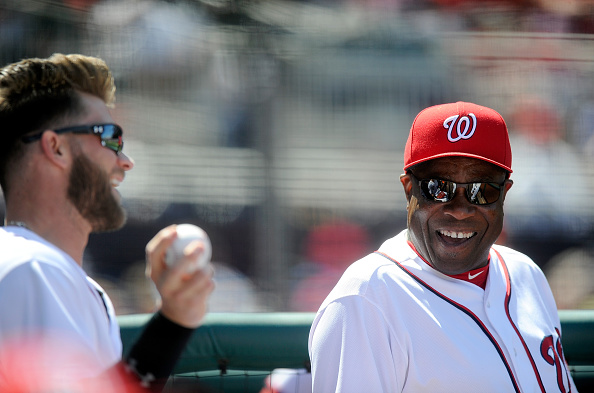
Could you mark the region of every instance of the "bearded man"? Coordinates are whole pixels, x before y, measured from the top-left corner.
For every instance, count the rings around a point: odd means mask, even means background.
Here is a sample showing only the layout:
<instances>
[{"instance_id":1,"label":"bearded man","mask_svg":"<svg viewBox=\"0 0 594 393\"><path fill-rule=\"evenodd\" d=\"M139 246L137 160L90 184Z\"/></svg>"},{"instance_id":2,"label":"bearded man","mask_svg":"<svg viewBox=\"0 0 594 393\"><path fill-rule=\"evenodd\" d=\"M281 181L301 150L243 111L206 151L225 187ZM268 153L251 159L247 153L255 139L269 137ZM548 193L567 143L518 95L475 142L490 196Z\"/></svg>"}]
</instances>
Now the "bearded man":
<instances>
[{"instance_id":1,"label":"bearded man","mask_svg":"<svg viewBox=\"0 0 594 393\"><path fill-rule=\"evenodd\" d=\"M122 360L122 345L113 306L104 290L86 274L82 267L84 251L91 233L115 230L124 226L126 218L117 187L135 164L123 151L123 132L109 113L115 97L115 86L111 72L103 60L89 56L56 54L47 59L26 59L0 69L0 181L6 204L6 222L0 232L0 391L67 391L71 392L132 391L143 388L161 389L189 337L205 315L207 300L214 287L212 267L188 273L187 267L204 249L198 243L186 249L185 254L174 268L167 268L164 259L165 252L175 239L175 228L169 227L158 233L147 245L148 270L161 296L161 306L126 359Z\"/></svg>"}]
</instances>

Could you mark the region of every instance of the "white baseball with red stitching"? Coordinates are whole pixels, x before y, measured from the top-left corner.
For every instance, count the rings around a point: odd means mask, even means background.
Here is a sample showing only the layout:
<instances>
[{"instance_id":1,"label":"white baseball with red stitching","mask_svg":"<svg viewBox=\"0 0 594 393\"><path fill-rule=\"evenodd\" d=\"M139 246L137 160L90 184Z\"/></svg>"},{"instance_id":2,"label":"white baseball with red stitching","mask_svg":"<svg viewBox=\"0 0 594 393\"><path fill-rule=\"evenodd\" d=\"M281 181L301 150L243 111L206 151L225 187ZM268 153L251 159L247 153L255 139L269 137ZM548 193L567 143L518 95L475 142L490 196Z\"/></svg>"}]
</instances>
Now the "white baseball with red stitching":
<instances>
[{"instance_id":1,"label":"white baseball with red stitching","mask_svg":"<svg viewBox=\"0 0 594 393\"><path fill-rule=\"evenodd\" d=\"M193 241L200 241L204 247L204 251L199 256L195 262L189 270L192 272L203 268L210 262L212 254L212 246L209 238L206 232L201 228L192 224L180 224L176 226L177 237L166 253L165 261L168 266L172 266L183 257L185 248Z\"/></svg>"}]
</instances>

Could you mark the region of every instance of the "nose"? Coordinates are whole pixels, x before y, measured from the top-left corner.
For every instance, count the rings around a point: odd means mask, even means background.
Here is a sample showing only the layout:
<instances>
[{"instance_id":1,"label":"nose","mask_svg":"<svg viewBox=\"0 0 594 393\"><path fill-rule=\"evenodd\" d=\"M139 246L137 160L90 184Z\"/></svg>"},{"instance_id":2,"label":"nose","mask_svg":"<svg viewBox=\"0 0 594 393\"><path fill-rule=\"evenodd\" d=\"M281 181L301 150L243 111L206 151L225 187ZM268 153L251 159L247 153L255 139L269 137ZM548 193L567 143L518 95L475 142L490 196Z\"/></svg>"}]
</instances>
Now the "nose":
<instances>
[{"instance_id":1,"label":"nose","mask_svg":"<svg viewBox=\"0 0 594 393\"><path fill-rule=\"evenodd\" d=\"M453 199L446 203L445 203L443 208L445 213L459 220L472 216L475 212L475 206L469 202L466 195L466 191L465 187L457 187L454 195Z\"/></svg>"},{"instance_id":2,"label":"nose","mask_svg":"<svg viewBox=\"0 0 594 393\"><path fill-rule=\"evenodd\" d=\"M118 152L118 164L125 170L123 171L128 171L132 169L133 168L135 164L133 159L125 154L122 150L119 154Z\"/></svg>"}]
</instances>

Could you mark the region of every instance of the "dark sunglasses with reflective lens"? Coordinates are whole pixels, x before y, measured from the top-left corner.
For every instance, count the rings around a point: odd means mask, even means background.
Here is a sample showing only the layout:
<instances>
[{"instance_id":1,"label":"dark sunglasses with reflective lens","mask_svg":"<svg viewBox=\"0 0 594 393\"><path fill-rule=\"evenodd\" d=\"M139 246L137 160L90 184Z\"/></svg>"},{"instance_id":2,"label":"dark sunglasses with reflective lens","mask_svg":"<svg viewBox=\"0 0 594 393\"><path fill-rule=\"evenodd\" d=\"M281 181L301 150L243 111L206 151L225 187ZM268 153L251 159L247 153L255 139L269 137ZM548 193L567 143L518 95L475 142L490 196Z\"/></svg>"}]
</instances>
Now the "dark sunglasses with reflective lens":
<instances>
[{"instance_id":1,"label":"dark sunglasses with reflective lens","mask_svg":"<svg viewBox=\"0 0 594 393\"><path fill-rule=\"evenodd\" d=\"M58 134L63 133L88 134L93 134L99 136L101 141L101 145L115 152L116 154L121 152L123 148L123 131L121 127L115 124L96 124L94 125L85 125L68 127L54 130L53 131ZM21 139L24 143L29 143L40 139L43 133L43 132L37 134L26 136Z\"/></svg>"},{"instance_id":2,"label":"dark sunglasses with reflective lens","mask_svg":"<svg viewBox=\"0 0 594 393\"><path fill-rule=\"evenodd\" d=\"M451 181L434 178L420 180L410 171L408 172L416 179L423 195L426 199L443 203L451 201L454 198L456 189L460 187L464 188L467 199L470 203L477 205L487 205L496 202L500 197L504 188L505 181L501 184L490 182L456 183Z\"/></svg>"}]
</instances>

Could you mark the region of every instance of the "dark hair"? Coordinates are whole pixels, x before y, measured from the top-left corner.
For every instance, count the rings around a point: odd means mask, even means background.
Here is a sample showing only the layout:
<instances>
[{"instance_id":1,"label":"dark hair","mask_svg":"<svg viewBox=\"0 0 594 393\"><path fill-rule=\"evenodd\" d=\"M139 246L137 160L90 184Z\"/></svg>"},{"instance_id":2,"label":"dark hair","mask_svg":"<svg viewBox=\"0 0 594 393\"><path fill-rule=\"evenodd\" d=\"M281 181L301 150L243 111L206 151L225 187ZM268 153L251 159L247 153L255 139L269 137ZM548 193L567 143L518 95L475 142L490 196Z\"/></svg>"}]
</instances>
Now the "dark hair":
<instances>
[{"instance_id":1,"label":"dark hair","mask_svg":"<svg viewBox=\"0 0 594 393\"><path fill-rule=\"evenodd\" d=\"M42 131L45 127L53 127L68 116L79 114L82 110L79 92L91 94L100 98L109 106L113 105L115 98L115 87L112 74L105 62L98 58L75 54L69 55L55 54L46 59L36 58L27 59L6 66L0 70L0 141L0 185L6 195L7 175L12 163L16 163L22 155L23 147L21 137L29 133Z\"/></svg>"}]
</instances>

